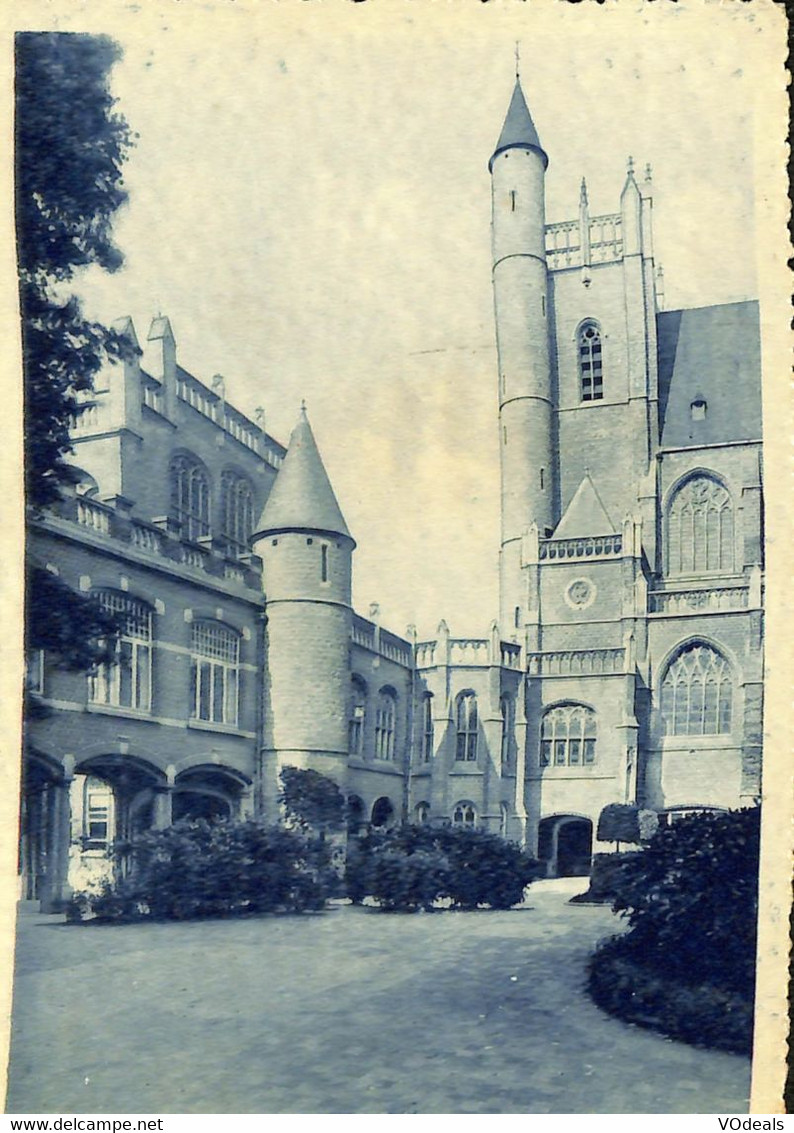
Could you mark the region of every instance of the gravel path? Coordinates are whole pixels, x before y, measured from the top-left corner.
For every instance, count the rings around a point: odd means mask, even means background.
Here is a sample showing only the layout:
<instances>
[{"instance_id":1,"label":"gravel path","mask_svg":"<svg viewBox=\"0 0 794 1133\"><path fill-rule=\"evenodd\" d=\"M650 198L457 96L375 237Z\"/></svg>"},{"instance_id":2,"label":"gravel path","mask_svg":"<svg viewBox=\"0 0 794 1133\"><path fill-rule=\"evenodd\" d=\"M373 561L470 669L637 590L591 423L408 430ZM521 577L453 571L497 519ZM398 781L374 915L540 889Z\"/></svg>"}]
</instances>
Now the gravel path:
<instances>
[{"instance_id":1,"label":"gravel path","mask_svg":"<svg viewBox=\"0 0 794 1133\"><path fill-rule=\"evenodd\" d=\"M749 1061L735 1055L698 1050L610 1018L595 1007L581 990L585 960L596 940L616 930L616 920L604 907L570 906L566 900L581 882L536 883L526 906L512 911L401 916L339 906L325 914L172 924L66 927L58 917L20 916L8 1113L735 1113L748 1111Z\"/></svg>"}]
</instances>

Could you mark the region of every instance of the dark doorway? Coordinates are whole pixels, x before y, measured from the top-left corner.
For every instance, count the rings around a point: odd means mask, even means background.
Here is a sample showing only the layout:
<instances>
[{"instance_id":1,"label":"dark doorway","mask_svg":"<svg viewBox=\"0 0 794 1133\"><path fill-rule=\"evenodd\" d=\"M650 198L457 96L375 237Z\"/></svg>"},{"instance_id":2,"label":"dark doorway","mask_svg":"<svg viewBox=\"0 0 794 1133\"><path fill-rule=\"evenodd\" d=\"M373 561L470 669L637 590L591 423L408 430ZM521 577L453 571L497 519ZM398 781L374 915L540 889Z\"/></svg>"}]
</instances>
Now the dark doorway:
<instances>
[{"instance_id":1,"label":"dark doorway","mask_svg":"<svg viewBox=\"0 0 794 1133\"><path fill-rule=\"evenodd\" d=\"M557 863L556 876L561 877L585 876L590 874L592 845L592 823L586 819L570 819L559 824L557 834Z\"/></svg>"},{"instance_id":2,"label":"dark doorway","mask_svg":"<svg viewBox=\"0 0 794 1133\"><path fill-rule=\"evenodd\" d=\"M591 866L592 846L592 822L588 819L576 816L564 815L554 815L542 819L539 826L538 849L538 859L546 865L546 877L568 877L589 875Z\"/></svg>"},{"instance_id":3,"label":"dark doorway","mask_svg":"<svg viewBox=\"0 0 794 1133\"><path fill-rule=\"evenodd\" d=\"M173 802L172 821L176 822L183 819L204 819L210 821L218 819L225 819L231 817L231 804L226 800L217 796L189 791L178 791L174 793Z\"/></svg>"},{"instance_id":4,"label":"dark doorway","mask_svg":"<svg viewBox=\"0 0 794 1133\"><path fill-rule=\"evenodd\" d=\"M384 827L388 824L394 813L394 808L389 797L382 797L377 799L373 806L371 818L371 825L374 827Z\"/></svg>"}]
</instances>

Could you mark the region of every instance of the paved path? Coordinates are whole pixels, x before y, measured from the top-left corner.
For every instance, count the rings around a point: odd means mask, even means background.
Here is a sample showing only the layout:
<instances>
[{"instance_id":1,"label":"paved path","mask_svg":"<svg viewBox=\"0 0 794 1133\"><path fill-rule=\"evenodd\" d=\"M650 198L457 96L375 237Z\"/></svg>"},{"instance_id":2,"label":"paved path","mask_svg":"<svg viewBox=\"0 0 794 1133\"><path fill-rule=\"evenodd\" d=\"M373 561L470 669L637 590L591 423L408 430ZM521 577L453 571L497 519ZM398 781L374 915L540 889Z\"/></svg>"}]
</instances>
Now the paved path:
<instances>
[{"instance_id":1,"label":"paved path","mask_svg":"<svg viewBox=\"0 0 794 1133\"><path fill-rule=\"evenodd\" d=\"M581 991L585 961L594 943L617 926L607 908L567 905L571 882L545 882L533 886L527 907L505 912L392 915L341 906L323 915L167 924L76 927L31 914L21 917L8 1111L56 1113L678 1113L747 1112L750 1064L740 1057L695 1049L607 1017Z\"/></svg>"}]
</instances>

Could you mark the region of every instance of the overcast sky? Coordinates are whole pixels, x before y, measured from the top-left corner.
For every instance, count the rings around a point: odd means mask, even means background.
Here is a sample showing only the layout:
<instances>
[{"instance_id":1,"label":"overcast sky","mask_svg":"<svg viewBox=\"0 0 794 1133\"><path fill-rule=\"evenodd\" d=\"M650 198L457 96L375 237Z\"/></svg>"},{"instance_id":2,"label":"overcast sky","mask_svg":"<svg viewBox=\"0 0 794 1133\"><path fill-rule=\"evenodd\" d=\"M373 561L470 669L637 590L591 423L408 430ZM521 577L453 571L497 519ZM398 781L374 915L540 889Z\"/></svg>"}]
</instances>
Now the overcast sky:
<instances>
[{"instance_id":1,"label":"overcast sky","mask_svg":"<svg viewBox=\"0 0 794 1133\"><path fill-rule=\"evenodd\" d=\"M126 51L113 77L120 108L139 137L125 173L130 199L115 228L127 265L112 279L91 274L82 285L88 312L106 321L129 313L142 339L156 313L171 317L181 364L206 382L223 373L229 400L250 415L264 405L268 431L286 443L302 397L350 530L356 539L354 598L361 613L379 601L384 624L401 632L410 621L427 637L443 615L454 634L484 635L497 609L498 483L496 368L490 280L490 190L487 163L502 125L514 82L514 41L520 39L522 83L548 157L547 221L575 217L581 176L587 176L592 213L617 211L628 155L653 166L656 252L666 274L666 307L695 306L754 297L753 106L764 86L763 35L751 5L523 6L328 5L174 9L155 21L151 11L88 24L77 11L58 26L109 31Z\"/></svg>"}]
</instances>

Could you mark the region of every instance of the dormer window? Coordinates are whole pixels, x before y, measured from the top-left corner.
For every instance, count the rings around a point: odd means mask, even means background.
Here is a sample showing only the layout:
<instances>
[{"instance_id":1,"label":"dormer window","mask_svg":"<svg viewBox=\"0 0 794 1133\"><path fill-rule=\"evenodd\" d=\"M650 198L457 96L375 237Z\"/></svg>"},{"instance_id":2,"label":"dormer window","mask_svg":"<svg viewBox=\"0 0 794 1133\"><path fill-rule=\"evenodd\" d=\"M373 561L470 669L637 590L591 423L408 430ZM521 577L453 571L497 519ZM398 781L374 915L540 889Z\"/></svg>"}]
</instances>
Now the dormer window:
<instances>
[{"instance_id":1,"label":"dormer window","mask_svg":"<svg viewBox=\"0 0 794 1133\"><path fill-rule=\"evenodd\" d=\"M596 322L588 321L580 328L578 336L578 353L580 380L580 394L582 402L598 400L603 399L602 343L600 330Z\"/></svg>"},{"instance_id":2,"label":"dormer window","mask_svg":"<svg viewBox=\"0 0 794 1133\"><path fill-rule=\"evenodd\" d=\"M690 404L691 419L694 421L700 421L706 419L707 409L707 402L701 395L697 395Z\"/></svg>"}]
</instances>

